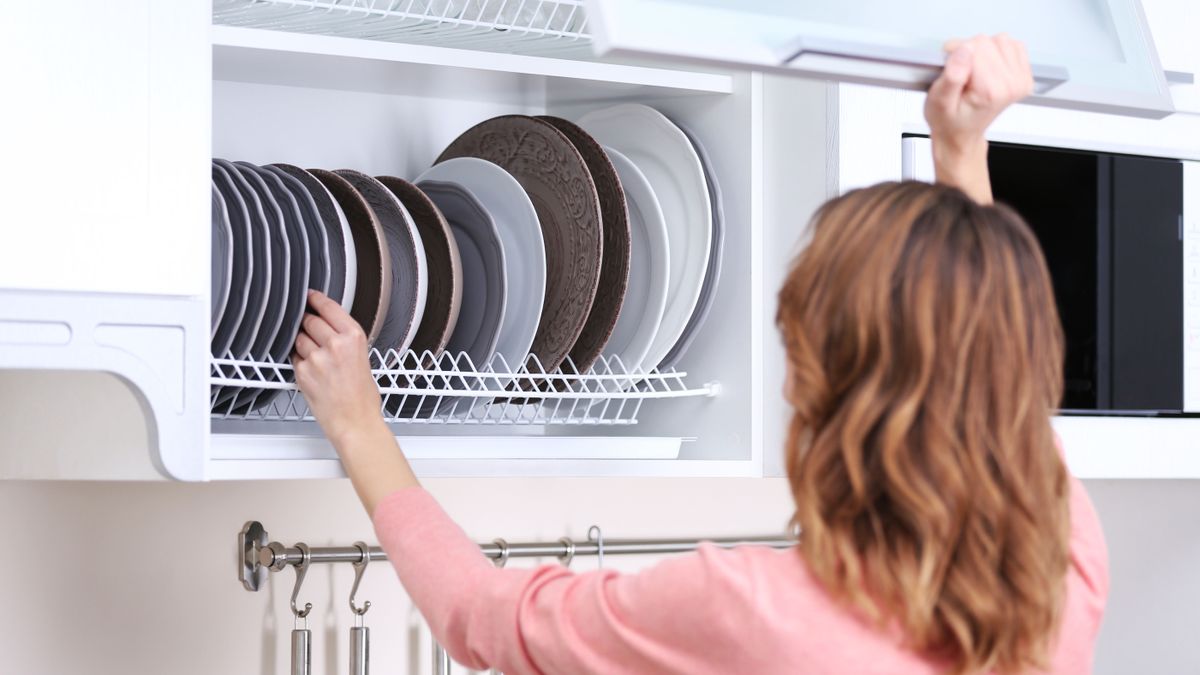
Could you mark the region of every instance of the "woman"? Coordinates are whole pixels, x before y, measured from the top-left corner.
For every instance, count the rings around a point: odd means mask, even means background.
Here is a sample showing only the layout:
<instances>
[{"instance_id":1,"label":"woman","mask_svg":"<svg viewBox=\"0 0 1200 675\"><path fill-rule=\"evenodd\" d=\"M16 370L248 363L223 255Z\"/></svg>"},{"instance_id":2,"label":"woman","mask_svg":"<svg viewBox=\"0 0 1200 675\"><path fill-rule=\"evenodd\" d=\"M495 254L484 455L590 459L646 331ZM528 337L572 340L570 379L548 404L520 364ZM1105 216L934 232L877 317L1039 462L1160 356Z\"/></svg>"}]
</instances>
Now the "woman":
<instances>
[{"instance_id":1,"label":"woman","mask_svg":"<svg viewBox=\"0 0 1200 675\"><path fill-rule=\"evenodd\" d=\"M630 576L610 571L575 574L555 565L526 570L494 568L417 482L381 417L378 392L367 370L363 331L334 301L315 293L293 356L298 382L320 424L336 448L406 589L454 660L473 668L495 667L507 673L859 673L1087 672L1107 592L1107 559L1100 527L1082 486L1066 473L1048 418L1061 395L1062 339L1048 274L1035 239L1015 212L991 205L984 132L1001 109L1032 91L1028 61L1021 44L1002 36L954 44L942 75L930 90L926 106L940 185L883 183L827 202L813 219L811 242L795 262L780 294L778 320L791 370L786 394L795 409L786 451L800 541L793 550L704 548Z\"/></svg>"}]
</instances>

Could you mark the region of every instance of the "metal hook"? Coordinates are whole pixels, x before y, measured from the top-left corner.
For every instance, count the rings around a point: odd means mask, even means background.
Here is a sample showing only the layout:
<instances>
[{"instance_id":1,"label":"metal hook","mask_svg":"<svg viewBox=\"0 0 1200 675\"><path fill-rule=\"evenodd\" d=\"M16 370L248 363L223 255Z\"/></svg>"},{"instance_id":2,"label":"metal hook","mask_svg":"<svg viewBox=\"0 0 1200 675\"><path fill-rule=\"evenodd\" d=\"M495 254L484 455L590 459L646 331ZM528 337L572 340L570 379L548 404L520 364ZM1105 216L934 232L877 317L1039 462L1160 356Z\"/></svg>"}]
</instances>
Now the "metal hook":
<instances>
[{"instance_id":1,"label":"metal hook","mask_svg":"<svg viewBox=\"0 0 1200 675\"><path fill-rule=\"evenodd\" d=\"M311 552L307 544L303 543L299 543L295 546L301 553L301 562L295 565L296 578L290 601L291 610L296 619L306 619L312 608L312 603L306 603L303 610L298 610L296 601L301 586L305 578L311 559Z\"/></svg>"},{"instance_id":2,"label":"metal hook","mask_svg":"<svg viewBox=\"0 0 1200 675\"><path fill-rule=\"evenodd\" d=\"M573 560L576 550L575 543L568 537L563 537L558 540L565 548L564 553L558 557L559 560L564 567L569 567Z\"/></svg>"},{"instance_id":3,"label":"metal hook","mask_svg":"<svg viewBox=\"0 0 1200 675\"><path fill-rule=\"evenodd\" d=\"M509 558L509 546L505 539L499 538L493 541L493 543L500 548L500 557L494 561L495 566L502 569L506 564Z\"/></svg>"},{"instance_id":4,"label":"metal hook","mask_svg":"<svg viewBox=\"0 0 1200 675\"><path fill-rule=\"evenodd\" d=\"M353 544L360 552L360 560L352 563L355 572L355 576L350 593L349 600L349 605L352 611L357 617L361 617L368 611L371 606L371 601L365 601L362 607L356 606L355 599L360 583L370 560L369 555L369 548L364 542L358 541Z\"/></svg>"},{"instance_id":5,"label":"metal hook","mask_svg":"<svg viewBox=\"0 0 1200 675\"><path fill-rule=\"evenodd\" d=\"M593 525L589 527L588 534L588 541L594 541L597 545L597 551L598 567L602 569L603 565L604 547L602 529L597 525Z\"/></svg>"}]
</instances>

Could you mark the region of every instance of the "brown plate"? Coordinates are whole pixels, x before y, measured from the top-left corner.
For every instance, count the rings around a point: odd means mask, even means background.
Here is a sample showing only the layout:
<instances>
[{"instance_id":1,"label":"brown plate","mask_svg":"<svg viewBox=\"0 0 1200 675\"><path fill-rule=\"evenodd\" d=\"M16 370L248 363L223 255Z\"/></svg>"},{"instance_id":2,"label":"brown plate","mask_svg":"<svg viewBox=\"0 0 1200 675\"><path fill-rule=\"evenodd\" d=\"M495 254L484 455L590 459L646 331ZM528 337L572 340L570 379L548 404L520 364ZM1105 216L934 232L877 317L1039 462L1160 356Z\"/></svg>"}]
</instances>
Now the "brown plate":
<instances>
[{"instance_id":1,"label":"brown plate","mask_svg":"<svg viewBox=\"0 0 1200 675\"><path fill-rule=\"evenodd\" d=\"M373 346L377 340L385 320L390 301L392 278L390 257L383 228L363 196L345 179L333 172L319 169L309 169L310 173L324 184L341 207L349 223L356 250L357 266L357 276L355 297L350 312L366 333L369 346Z\"/></svg>"},{"instance_id":2,"label":"brown plate","mask_svg":"<svg viewBox=\"0 0 1200 675\"><path fill-rule=\"evenodd\" d=\"M592 307L599 282L603 248L600 206L593 180L584 159L568 138L548 123L529 116L509 115L487 120L466 131L448 146L438 158L439 162L455 157L477 157L497 164L513 175L529 195L539 218L545 243L547 264L546 295L540 322L531 350L548 372L558 368L580 336Z\"/></svg>"},{"instance_id":3,"label":"brown plate","mask_svg":"<svg viewBox=\"0 0 1200 675\"><path fill-rule=\"evenodd\" d=\"M383 229L386 243L385 251L390 257L390 302L375 345L386 358L389 350L402 354L408 349L424 311L427 280L424 255L418 232L407 211L391 191L369 175L351 169L339 169L334 172L348 181L365 199Z\"/></svg>"},{"instance_id":4,"label":"brown plate","mask_svg":"<svg viewBox=\"0 0 1200 675\"><path fill-rule=\"evenodd\" d=\"M567 137L583 157L597 190L601 212L603 232L603 254L598 289L590 312L581 334L570 351L570 358L580 372L586 372L604 350L616 324L627 290L629 274L631 236L628 209L624 192L615 168L598 142L582 128L568 120L551 116L540 116L536 118L552 125Z\"/></svg>"},{"instance_id":5,"label":"brown plate","mask_svg":"<svg viewBox=\"0 0 1200 675\"><path fill-rule=\"evenodd\" d=\"M428 266L428 290L424 315L410 347L417 355L429 350L435 357L445 349L457 321L462 299L462 265L457 245L448 224L437 206L417 186L403 179L390 176L379 176L375 178L391 191L409 212L420 234Z\"/></svg>"}]
</instances>

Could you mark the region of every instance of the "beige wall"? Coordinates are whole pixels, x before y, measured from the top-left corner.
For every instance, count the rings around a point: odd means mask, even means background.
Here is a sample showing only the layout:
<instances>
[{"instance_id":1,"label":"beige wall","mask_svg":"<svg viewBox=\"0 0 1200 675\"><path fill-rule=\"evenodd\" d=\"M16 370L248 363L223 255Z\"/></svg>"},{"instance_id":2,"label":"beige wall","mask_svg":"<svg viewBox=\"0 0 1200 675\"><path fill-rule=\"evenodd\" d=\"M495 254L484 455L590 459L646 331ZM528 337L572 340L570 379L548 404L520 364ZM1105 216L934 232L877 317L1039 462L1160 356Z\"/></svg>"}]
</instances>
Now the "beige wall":
<instances>
[{"instance_id":1,"label":"beige wall","mask_svg":"<svg viewBox=\"0 0 1200 675\"><path fill-rule=\"evenodd\" d=\"M25 675L88 673L92 675L242 673L264 675L288 672L287 646L293 620L287 606L294 576L290 571L274 574L271 589L255 594L244 591L235 576L235 535L246 519L259 519L274 538L290 544L301 539L314 546L375 539L347 480L295 482L195 484L143 482L0 482L0 537L7 545L0 559L0 672ZM564 534L584 538L589 523L600 523L611 536L683 536L780 532L787 518L788 497L782 481L745 480L455 479L430 482L429 486L475 539L556 539ZM373 629L372 662L376 673L429 673L428 657L420 650L418 671L407 664L409 607L391 570L381 563L367 571L360 598L374 601L366 622ZM348 565L313 567L300 598L313 603L315 673L347 672L345 641L351 616L346 601L352 575ZM579 559L576 567L593 567L594 560Z\"/></svg>"},{"instance_id":2,"label":"beige wall","mask_svg":"<svg viewBox=\"0 0 1200 675\"><path fill-rule=\"evenodd\" d=\"M235 576L235 534L247 518L260 519L276 540L323 545L375 539L346 481L219 484L30 482L0 483L0 537L6 543L0 563L0 672L27 675L234 674L268 675L288 673L287 647L292 621L287 605L293 577L290 570L274 575L270 589L256 594L243 591ZM589 523L601 523L610 536L686 536L778 531L787 518L789 500L781 480L454 479L429 482L431 488L476 539L553 539L567 534L583 538ZM1110 482L1089 483L1109 536L1113 570L1113 594L1099 650L1099 673L1200 673L1200 656L1192 646L1200 589L1195 569L1200 561L1200 485L1188 482ZM366 621L373 629L372 658L375 673L429 673L427 644L412 647L414 618L391 571L381 564L368 572L360 597L374 601ZM345 644L350 615L346 603L351 577L348 565L313 569L300 600L313 602L315 673L347 671ZM596 564L579 560L580 569Z\"/></svg>"}]
</instances>

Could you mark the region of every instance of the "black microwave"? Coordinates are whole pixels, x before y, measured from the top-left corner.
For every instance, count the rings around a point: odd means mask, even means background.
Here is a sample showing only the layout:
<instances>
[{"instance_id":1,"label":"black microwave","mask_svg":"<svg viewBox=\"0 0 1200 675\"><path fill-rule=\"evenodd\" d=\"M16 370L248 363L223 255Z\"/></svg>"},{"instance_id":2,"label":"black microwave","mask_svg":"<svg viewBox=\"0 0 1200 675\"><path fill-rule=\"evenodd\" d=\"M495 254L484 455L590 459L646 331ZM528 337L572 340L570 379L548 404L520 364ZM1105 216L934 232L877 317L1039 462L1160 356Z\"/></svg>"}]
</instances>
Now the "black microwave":
<instances>
[{"instance_id":1,"label":"black microwave","mask_svg":"<svg viewBox=\"0 0 1200 675\"><path fill-rule=\"evenodd\" d=\"M1019 211L1039 239L1049 267L1066 339L1062 412L1081 414L1169 415L1200 411L1200 244L1200 164L1170 159L992 142L988 159L994 197ZM904 137L904 177L932 181L933 170L928 137ZM1196 195L1188 208L1188 192Z\"/></svg>"}]
</instances>

